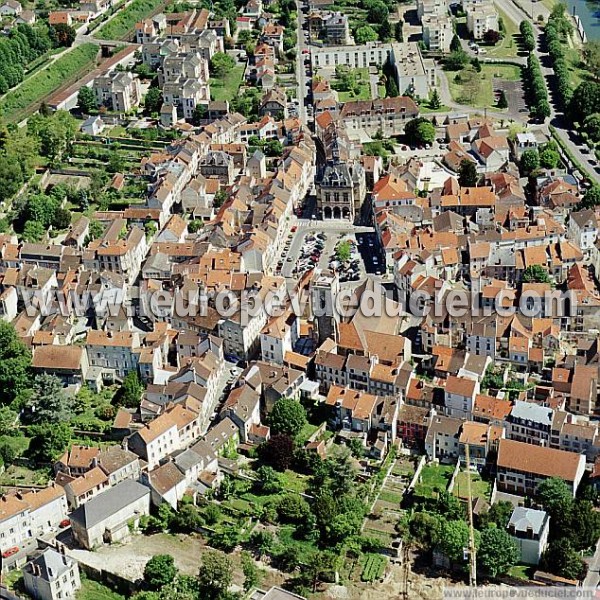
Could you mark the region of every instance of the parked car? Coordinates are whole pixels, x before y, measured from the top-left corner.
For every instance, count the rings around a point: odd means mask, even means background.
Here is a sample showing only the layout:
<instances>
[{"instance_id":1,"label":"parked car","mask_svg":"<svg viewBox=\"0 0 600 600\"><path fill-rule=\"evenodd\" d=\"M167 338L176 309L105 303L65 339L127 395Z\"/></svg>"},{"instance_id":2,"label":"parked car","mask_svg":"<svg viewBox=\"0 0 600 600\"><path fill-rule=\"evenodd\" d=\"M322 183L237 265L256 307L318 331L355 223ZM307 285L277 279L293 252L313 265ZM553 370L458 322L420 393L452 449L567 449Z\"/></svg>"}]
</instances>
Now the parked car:
<instances>
[{"instance_id":1,"label":"parked car","mask_svg":"<svg viewBox=\"0 0 600 600\"><path fill-rule=\"evenodd\" d=\"M60 529L61 528L65 528L69 526L70 524L70 519L66 518L67 519L63 519L59 524Z\"/></svg>"},{"instance_id":2,"label":"parked car","mask_svg":"<svg viewBox=\"0 0 600 600\"><path fill-rule=\"evenodd\" d=\"M2 553L2 558L7 558L19 552L19 548L20 547L16 546L8 549L3 552Z\"/></svg>"}]
</instances>

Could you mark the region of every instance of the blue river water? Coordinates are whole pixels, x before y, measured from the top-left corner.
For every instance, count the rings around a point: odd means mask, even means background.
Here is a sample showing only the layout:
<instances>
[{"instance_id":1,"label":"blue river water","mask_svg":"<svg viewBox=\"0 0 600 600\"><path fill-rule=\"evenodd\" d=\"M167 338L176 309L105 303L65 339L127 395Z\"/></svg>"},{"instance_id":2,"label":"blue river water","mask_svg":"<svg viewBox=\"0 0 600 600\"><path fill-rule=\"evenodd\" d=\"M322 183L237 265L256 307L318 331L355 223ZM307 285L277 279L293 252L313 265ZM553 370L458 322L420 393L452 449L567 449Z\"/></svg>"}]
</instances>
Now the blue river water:
<instances>
[{"instance_id":1,"label":"blue river water","mask_svg":"<svg viewBox=\"0 0 600 600\"><path fill-rule=\"evenodd\" d=\"M577 15L581 18L585 32L589 40L600 40L600 1L596 2L589 2L585 0L567 0L567 3L569 11L572 15L574 8Z\"/></svg>"}]
</instances>

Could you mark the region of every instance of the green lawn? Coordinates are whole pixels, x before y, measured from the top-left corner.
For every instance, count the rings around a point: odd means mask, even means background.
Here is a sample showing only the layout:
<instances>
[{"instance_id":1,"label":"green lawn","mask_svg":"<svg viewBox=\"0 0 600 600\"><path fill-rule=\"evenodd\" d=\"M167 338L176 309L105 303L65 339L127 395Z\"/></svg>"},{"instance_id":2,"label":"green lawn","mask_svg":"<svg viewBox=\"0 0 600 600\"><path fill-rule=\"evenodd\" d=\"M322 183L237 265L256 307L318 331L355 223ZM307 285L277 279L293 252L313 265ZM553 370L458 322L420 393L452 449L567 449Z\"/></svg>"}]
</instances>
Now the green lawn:
<instances>
[{"instance_id":1,"label":"green lawn","mask_svg":"<svg viewBox=\"0 0 600 600\"><path fill-rule=\"evenodd\" d=\"M489 482L483 480L477 473L471 473L471 489L472 497L482 497L489 501L491 492L491 487ZM467 498L467 472L461 471L457 476L453 490L454 495L463 498Z\"/></svg>"},{"instance_id":2,"label":"green lawn","mask_svg":"<svg viewBox=\"0 0 600 600\"><path fill-rule=\"evenodd\" d=\"M415 494L424 497L435 497L436 490L441 491L446 490L451 478L454 469L454 465L441 465L431 464L423 467L418 482L415 487Z\"/></svg>"},{"instance_id":3,"label":"green lawn","mask_svg":"<svg viewBox=\"0 0 600 600\"><path fill-rule=\"evenodd\" d=\"M496 6L499 15L503 20L505 28L505 33L503 39L494 47L486 47L487 52L487 56L498 58L518 57L519 48L515 36L519 36L519 26L510 19L505 12L501 10Z\"/></svg>"},{"instance_id":4,"label":"green lawn","mask_svg":"<svg viewBox=\"0 0 600 600\"><path fill-rule=\"evenodd\" d=\"M370 80L368 68L362 68L358 69L353 69L353 71L357 77L358 84L356 92L352 91L338 91L338 98L340 102L356 101L361 100L367 100L371 99ZM339 83L338 79L334 77L331 83L334 90L338 90ZM385 97L385 87L383 87L383 97Z\"/></svg>"},{"instance_id":5,"label":"green lawn","mask_svg":"<svg viewBox=\"0 0 600 600\"><path fill-rule=\"evenodd\" d=\"M111 21L100 27L95 37L99 39L110 40L118 40L125 39L132 30L137 22L152 15L160 9L164 3L164 0L134 0L128 7L118 13Z\"/></svg>"},{"instance_id":6,"label":"green lawn","mask_svg":"<svg viewBox=\"0 0 600 600\"><path fill-rule=\"evenodd\" d=\"M82 585L76 596L77 600L125 600L125 597L112 591L111 589L95 581L87 579L82 579Z\"/></svg>"},{"instance_id":7,"label":"green lawn","mask_svg":"<svg viewBox=\"0 0 600 600\"><path fill-rule=\"evenodd\" d=\"M214 101L221 101L225 100L230 101L239 94L238 92L241 85L244 72L244 65L236 65L224 78L211 78L210 81L211 95Z\"/></svg>"},{"instance_id":8,"label":"green lawn","mask_svg":"<svg viewBox=\"0 0 600 600\"><path fill-rule=\"evenodd\" d=\"M451 95L456 102L480 108L495 106L495 100L492 81L494 77L512 81L517 81L521 79L521 68L515 65L495 64L483 64L480 74L468 69L456 73L452 72L447 74ZM458 74L459 80L455 80Z\"/></svg>"},{"instance_id":9,"label":"green lawn","mask_svg":"<svg viewBox=\"0 0 600 600\"><path fill-rule=\"evenodd\" d=\"M520 564L516 565L509 570L509 576L519 579L527 580L531 579L529 574L532 568L530 565L524 565Z\"/></svg>"},{"instance_id":10,"label":"green lawn","mask_svg":"<svg viewBox=\"0 0 600 600\"><path fill-rule=\"evenodd\" d=\"M28 113L37 108L37 104L58 89L75 81L94 68L99 46L91 43L87 43L73 49L62 56L45 69L38 71L25 81L17 88L7 93L0 105L0 110L6 120L11 122L18 121L25 117Z\"/></svg>"}]
</instances>

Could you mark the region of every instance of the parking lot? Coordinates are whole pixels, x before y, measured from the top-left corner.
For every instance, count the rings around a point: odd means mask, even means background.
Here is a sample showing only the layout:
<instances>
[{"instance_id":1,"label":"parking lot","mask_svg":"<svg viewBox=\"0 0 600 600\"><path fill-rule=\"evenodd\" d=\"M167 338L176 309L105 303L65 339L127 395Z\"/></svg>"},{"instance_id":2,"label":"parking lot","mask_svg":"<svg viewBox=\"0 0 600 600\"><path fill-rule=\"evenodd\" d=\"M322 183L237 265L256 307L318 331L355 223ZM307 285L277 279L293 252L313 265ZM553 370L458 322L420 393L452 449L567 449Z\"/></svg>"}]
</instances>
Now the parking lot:
<instances>
[{"instance_id":1,"label":"parking lot","mask_svg":"<svg viewBox=\"0 0 600 600\"><path fill-rule=\"evenodd\" d=\"M521 112L527 112L527 106L525 98L523 86L521 81L512 81L493 77L492 83L495 94L500 91L504 91L507 100L508 106Z\"/></svg>"},{"instance_id":2,"label":"parking lot","mask_svg":"<svg viewBox=\"0 0 600 600\"><path fill-rule=\"evenodd\" d=\"M318 265L320 266L332 246L333 240L328 234L322 231L297 231L290 234L291 238L288 236L282 257L278 265L281 269L281 273L285 278L298 277Z\"/></svg>"},{"instance_id":3,"label":"parking lot","mask_svg":"<svg viewBox=\"0 0 600 600\"><path fill-rule=\"evenodd\" d=\"M324 222L311 222L294 227L287 240L276 272L286 278L296 278L302 273L312 268L325 269L334 268L340 273L341 284L355 285L366 277L366 273L379 274L385 273L385 266L378 243L377 237L372 228L364 227L357 227L346 221L326 221ZM350 243L350 259L343 264L336 260L336 249L339 243L346 241Z\"/></svg>"}]
</instances>

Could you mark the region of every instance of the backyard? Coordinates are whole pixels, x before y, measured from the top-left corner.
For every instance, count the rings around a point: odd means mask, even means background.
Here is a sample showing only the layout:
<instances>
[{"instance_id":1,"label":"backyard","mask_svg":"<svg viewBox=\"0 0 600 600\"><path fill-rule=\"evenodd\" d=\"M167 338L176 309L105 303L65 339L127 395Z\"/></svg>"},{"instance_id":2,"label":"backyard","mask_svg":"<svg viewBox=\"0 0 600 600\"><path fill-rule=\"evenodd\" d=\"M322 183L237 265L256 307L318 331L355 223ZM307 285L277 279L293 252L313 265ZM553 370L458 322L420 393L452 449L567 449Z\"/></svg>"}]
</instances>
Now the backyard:
<instances>
[{"instance_id":1,"label":"backyard","mask_svg":"<svg viewBox=\"0 0 600 600\"><path fill-rule=\"evenodd\" d=\"M471 480L471 494L473 498L480 497L488 501L489 501L491 493L491 486L489 482L482 479L479 474L471 472L470 474ZM467 486L467 472L461 471L456 478L453 490L454 495L455 495L462 499L466 499L468 497Z\"/></svg>"},{"instance_id":2,"label":"backyard","mask_svg":"<svg viewBox=\"0 0 600 600\"><path fill-rule=\"evenodd\" d=\"M446 490L452 476L455 466L453 465L430 464L424 466L421 472L418 483L415 486L415 495L425 498L435 498L439 492Z\"/></svg>"},{"instance_id":3,"label":"backyard","mask_svg":"<svg viewBox=\"0 0 600 600\"><path fill-rule=\"evenodd\" d=\"M210 80L211 95L213 100L218 101L230 101L238 95L239 89L242 83L245 67L246 66L237 64L231 71L221 78L212 77Z\"/></svg>"},{"instance_id":4,"label":"backyard","mask_svg":"<svg viewBox=\"0 0 600 600\"><path fill-rule=\"evenodd\" d=\"M368 68L350 69L342 66L338 66L334 77L331 84L332 89L336 90L338 94L338 98L340 102L346 102L354 100L367 100L371 99L371 88Z\"/></svg>"},{"instance_id":5,"label":"backyard","mask_svg":"<svg viewBox=\"0 0 600 600\"><path fill-rule=\"evenodd\" d=\"M400 456L396 460L382 488L370 514L366 517L363 529L364 534L377 539L387 546L389 546L396 534L396 525L402 517L404 511L400 507L403 497L404 491L408 485L414 473L415 467L413 460L404 456Z\"/></svg>"}]
</instances>

